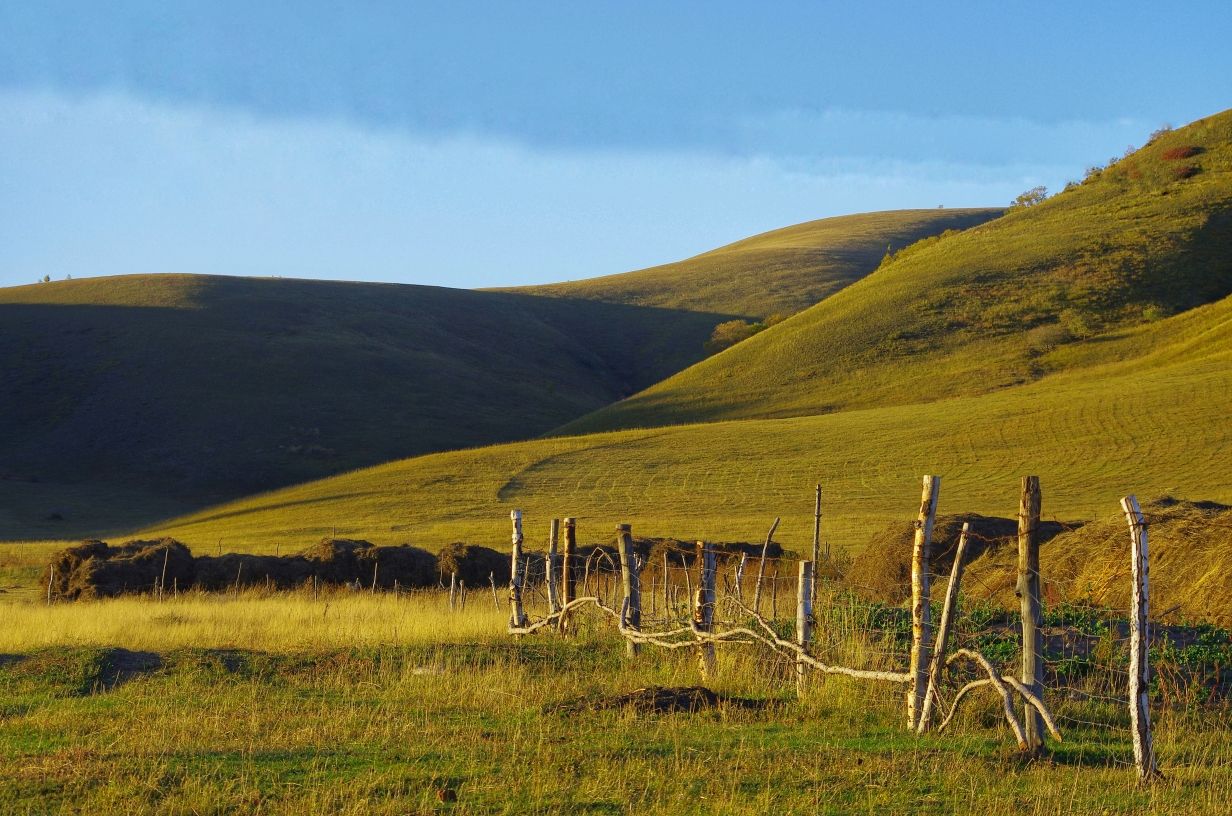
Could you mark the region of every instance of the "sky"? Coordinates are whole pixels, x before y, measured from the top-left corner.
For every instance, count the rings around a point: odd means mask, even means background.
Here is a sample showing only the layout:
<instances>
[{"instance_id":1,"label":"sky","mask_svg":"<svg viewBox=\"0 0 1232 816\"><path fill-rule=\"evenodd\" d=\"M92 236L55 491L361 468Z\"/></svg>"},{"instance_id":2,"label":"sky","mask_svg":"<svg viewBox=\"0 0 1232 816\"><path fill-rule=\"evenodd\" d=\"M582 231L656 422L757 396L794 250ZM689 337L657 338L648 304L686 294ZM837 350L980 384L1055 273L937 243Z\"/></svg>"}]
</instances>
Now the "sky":
<instances>
[{"instance_id":1,"label":"sky","mask_svg":"<svg viewBox=\"0 0 1232 816\"><path fill-rule=\"evenodd\" d=\"M71 277L161 272L325 278L482 287L585 278L677 260L769 229L844 213L914 207L1000 206L1036 184L1057 189L1167 124L1179 125L1232 106L1232 2L1119 3L658 2L253 2L0 0L0 286Z\"/></svg>"}]
</instances>

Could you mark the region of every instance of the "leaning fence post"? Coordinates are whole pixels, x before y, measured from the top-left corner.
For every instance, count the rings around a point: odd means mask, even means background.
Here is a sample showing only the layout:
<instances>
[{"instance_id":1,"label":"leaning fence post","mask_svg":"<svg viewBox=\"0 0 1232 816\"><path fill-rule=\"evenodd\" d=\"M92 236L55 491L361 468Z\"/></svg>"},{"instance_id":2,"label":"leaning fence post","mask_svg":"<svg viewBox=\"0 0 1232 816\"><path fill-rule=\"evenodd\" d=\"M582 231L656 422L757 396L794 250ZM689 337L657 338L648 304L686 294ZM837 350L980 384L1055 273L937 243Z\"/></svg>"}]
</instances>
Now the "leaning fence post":
<instances>
[{"instance_id":1,"label":"leaning fence post","mask_svg":"<svg viewBox=\"0 0 1232 816\"><path fill-rule=\"evenodd\" d=\"M812 618L814 563L802 560L799 565L796 623L797 642L806 651L812 639L811 621ZM797 696L803 696L806 680L807 667L804 661L798 657L796 666L797 680Z\"/></svg>"},{"instance_id":2,"label":"leaning fence post","mask_svg":"<svg viewBox=\"0 0 1232 816\"><path fill-rule=\"evenodd\" d=\"M1040 598L1039 543L1038 531L1041 513L1041 491L1038 476L1023 477L1018 523L1018 575L1016 593L1020 600L1022 627L1022 664L1021 681L1039 699L1043 700L1042 614ZM1044 724L1040 713L1029 704L1024 709L1027 753L1038 755L1044 752Z\"/></svg>"},{"instance_id":3,"label":"leaning fence post","mask_svg":"<svg viewBox=\"0 0 1232 816\"><path fill-rule=\"evenodd\" d=\"M760 615L760 606L767 554L774 534L780 521L779 517L776 517L767 535L761 551L758 570L757 580L754 593L753 609L756 614Z\"/></svg>"},{"instance_id":4,"label":"leaning fence post","mask_svg":"<svg viewBox=\"0 0 1232 816\"><path fill-rule=\"evenodd\" d=\"M621 628L640 631L641 626L641 600L639 571L630 524L619 524L617 533L618 545L623 584L624 600ZM640 644L626 638L626 654L635 657L640 651Z\"/></svg>"},{"instance_id":5,"label":"leaning fence post","mask_svg":"<svg viewBox=\"0 0 1232 816\"><path fill-rule=\"evenodd\" d=\"M524 577L522 570L522 548L523 544L522 515L520 510L514 510L510 512L513 529L512 538L511 572L510 593L511 616L510 623L511 627L520 628L525 627L528 622L522 603L522 592Z\"/></svg>"},{"instance_id":6,"label":"leaning fence post","mask_svg":"<svg viewBox=\"0 0 1232 816\"><path fill-rule=\"evenodd\" d=\"M564 537L561 573L561 589L560 598L562 611L576 598L574 566L577 542L576 535L576 518L567 516L564 520ZM563 612L560 618L559 625L561 633L567 633L569 629L568 612Z\"/></svg>"},{"instance_id":7,"label":"leaning fence post","mask_svg":"<svg viewBox=\"0 0 1232 816\"><path fill-rule=\"evenodd\" d=\"M1147 524L1135 496L1131 495L1120 500L1130 528L1131 544L1132 604L1130 619L1129 703L1134 753L1139 782L1143 783L1160 776L1153 749L1148 691L1150 630L1149 613L1149 562Z\"/></svg>"},{"instance_id":8,"label":"leaning fence post","mask_svg":"<svg viewBox=\"0 0 1232 816\"><path fill-rule=\"evenodd\" d=\"M919 722L918 731L923 733L929 730L931 718L952 624L953 617L956 610L956 602L964 566L964 556L971 524L965 522L962 527L954 558L941 616L937 631L929 673L928 685Z\"/></svg>"},{"instance_id":9,"label":"leaning fence post","mask_svg":"<svg viewBox=\"0 0 1232 816\"><path fill-rule=\"evenodd\" d=\"M699 584L694 601L693 619L696 629L700 632L709 633L713 631L715 611L716 565L716 556L712 545L702 541L696 541L697 560L700 568ZM713 642L705 642L700 645L699 656L699 666L703 679L707 680L713 678L716 672L715 648Z\"/></svg>"},{"instance_id":10,"label":"leaning fence post","mask_svg":"<svg viewBox=\"0 0 1232 816\"><path fill-rule=\"evenodd\" d=\"M816 584L819 571L816 566L821 563L820 540L821 508L821 485L817 484L815 488L815 503L812 557L812 577L811 595L815 597L817 588Z\"/></svg>"},{"instance_id":11,"label":"leaning fence post","mask_svg":"<svg viewBox=\"0 0 1232 816\"><path fill-rule=\"evenodd\" d=\"M559 611L560 607L558 584L557 562L558 558L558 545L560 526L560 518L553 518L551 522L547 556L546 559L547 587L549 606L549 612L553 614Z\"/></svg>"},{"instance_id":12,"label":"leaning fence post","mask_svg":"<svg viewBox=\"0 0 1232 816\"><path fill-rule=\"evenodd\" d=\"M912 643L910 657L910 671L914 677L907 697L908 730L917 730L927 684L927 672L929 660L929 641L931 620L929 567L931 554L931 540L935 520L940 484L940 476L925 475L923 479L921 505L915 527L912 558Z\"/></svg>"}]
</instances>

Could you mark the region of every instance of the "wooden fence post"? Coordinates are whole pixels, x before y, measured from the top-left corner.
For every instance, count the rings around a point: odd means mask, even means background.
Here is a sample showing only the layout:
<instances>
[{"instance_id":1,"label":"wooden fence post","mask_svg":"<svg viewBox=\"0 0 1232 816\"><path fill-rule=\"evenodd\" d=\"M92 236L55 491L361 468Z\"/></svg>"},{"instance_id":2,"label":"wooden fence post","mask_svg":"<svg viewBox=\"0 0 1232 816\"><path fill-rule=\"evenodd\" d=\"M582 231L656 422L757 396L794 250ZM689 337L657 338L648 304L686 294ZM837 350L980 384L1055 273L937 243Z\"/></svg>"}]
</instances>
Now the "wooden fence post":
<instances>
[{"instance_id":1,"label":"wooden fence post","mask_svg":"<svg viewBox=\"0 0 1232 816\"><path fill-rule=\"evenodd\" d=\"M766 537L761 553L756 584L754 594L753 608L755 613L760 615L760 605L762 593L762 585L764 578L766 560L769 546L772 542L773 536L780 522L780 518L776 517Z\"/></svg>"},{"instance_id":2,"label":"wooden fence post","mask_svg":"<svg viewBox=\"0 0 1232 816\"><path fill-rule=\"evenodd\" d=\"M696 541L697 560L700 570L699 583L694 602L693 618L695 627L701 632L709 633L713 631L715 611L716 567L716 556L712 545L702 541ZM708 680L714 677L716 672L715 648L713 643L705 642L700 645L699 656L699 667L703 680Z\"/></svg>"},{"instance_id":3,"label":"wooden fence post","mask_svg":"<svg viewBox=\"0 0 1232 816\"><path fill-rule=\"evenodd\" d=\"M1140 785L1161 776L1153 750L1148 690L1150 630L1149 613L1149 562L1147 524L1135 496L1131 495L1123 498L1121 504L1130 528L1131 544L1132 604L1130 620L1129 704L1135 762Z\"/></svg>"},{"instance_id":4,"label":"wooden fence post","mask_svg":"<svg viewBox=\"0 0 1232 816\"><path fill-rule=\"evenodd\" d=\"M812 558L812 566L810 570L812 577L810 597L816 597L817 582L819 571L818 566L821 562L820 541L821 506L821 485L817 484L815 488L815 503Z\"/></svg>"},{"instance_id":5,"label":"wooden fence post","mask_svg":"<svg viewBox=\"0 0 1232 816\"><path fill-rule=\"evenodd\" d=\"M1038 699L1043 699L1043 679L1042 618L1039 561L1039 528L1042 499L1038 476L1023 477L1018 522L1018 578L1015 592L1019 596L1022 624L1022 662L1021 681ZM1025 733L1028 754L1041 755L1045 752L1043 737L1045 732L1042 717L1031 705L1024 705Z\"/></svg>"},{"instance_id":6,"label":"wooden fence post","mask_svg":"<svg viewBox=\"0 0 1232 816\"><path fill-rule=\"evenodd\" d=\"M641 622L641 600L639 567L629 524L619 524L617 534L618 546L623 584L624 600L622 610L622 627L640 632ZM640 644L626 639L626 651L628 656L636 656L640 651Z\"/></svg>"},{"instance_id":7,"label":"wooden fence post","mask_svg":"<svg viewBox=\"0 0 1232 816\"><path fill-rule=\"evenodd\" d=\"M956 603L964 565L964 556L970 528L970 523L964 523L956 549L949 582L947 589L940 621L938 626L929 673L928 685L919 722L918 731L923 733L929 730L936 695L954 616L956 612Z\"/></svg>"},{"instance_id":8,"label":"wooden fence post","mask_svg":"<svg viewBox=\"0 0 1232 816\"><path fill-rule=\"evenodd\" d=\"M522 515L520 510L514 510L510 512L513 529L512 534L511 577L509 596L511 608L510 626L517 628L525 627L528 623L522 602L522 592L524 579L522 557L523 538L522 523Z\"/></svg>"},{"instance_id":9,"label":"wooden fence post","mask_svg":"<svg viewBox=\"0 0 1232 816\"><path fill-rule=\"evenodd\" d=\"M912 643L910 657L910 670L913 680L907 695L907 717L909 730L917 730L927 684L931 619L930 598L930 576L931 540L935 520L940 484L940 476L925 475L923 479L921 505L915 527L912 558Z\"/></svg>"},{"instance_id":10,"label":"wooden fence post","mask_svg":"<svg viewBox=\"0 0 1232 816\"><path fill-rule=\"evenodd\" d=\"M812 617L814 566L813 562L801 561L799 567L796 624L797 641L800 646L807 649L812 639ZM796 671L797 675L797 695L803 696L806 683L807 666L802 660L797 659Z\"/></svg>"},{"instance_id":11,"label":"wooden fence post","mask_svg":"<svg viewBox=\"0 0 1232 816\"><path fill-rule=\"evenodd\" d=\"M577 542L576 533L576 518L567 516L564 520L564 534L563 553L561 569L561 587L560 598L562 609L576 598L574 566ZM560 617L560 631L566 634L569 630L568 612Z\"/></svg>"},{"instance_id":12,"label":"wooden fence post","mask_svg":"<svg viewBox=\"0 0 1232 816\"><path fill-rule=\"evenodd\" d=\"M560 518L553 518L551 522L547 555L546 559L547 587L549 606L549 612L553 614L559 611L560 605L558 582L558 572L557 568L560 522Z\"/></svg>"}]
</instances>

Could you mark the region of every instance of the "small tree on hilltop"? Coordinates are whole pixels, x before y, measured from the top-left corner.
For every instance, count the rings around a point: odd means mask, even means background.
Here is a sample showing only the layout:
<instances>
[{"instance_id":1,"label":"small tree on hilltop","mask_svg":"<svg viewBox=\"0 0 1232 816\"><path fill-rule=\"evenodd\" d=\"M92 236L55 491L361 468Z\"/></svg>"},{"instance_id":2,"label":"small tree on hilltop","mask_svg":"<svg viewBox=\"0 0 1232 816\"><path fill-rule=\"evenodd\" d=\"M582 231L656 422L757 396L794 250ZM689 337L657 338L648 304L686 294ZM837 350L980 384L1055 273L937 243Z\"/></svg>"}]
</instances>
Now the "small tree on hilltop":
<instances>
[{"instance_id":1,"label":"small tree on hilltop","mask_svg":"<svg viewBox=\"0 0 1232 816\"><path fill-rule=\"evenodd\" d=\"M1011 208L1017 208L1033 206L1042 202L1048 197L1046 187L1041 185L1030 189L1022 193L1011 202Z\"/></svg>"}]
</instances>

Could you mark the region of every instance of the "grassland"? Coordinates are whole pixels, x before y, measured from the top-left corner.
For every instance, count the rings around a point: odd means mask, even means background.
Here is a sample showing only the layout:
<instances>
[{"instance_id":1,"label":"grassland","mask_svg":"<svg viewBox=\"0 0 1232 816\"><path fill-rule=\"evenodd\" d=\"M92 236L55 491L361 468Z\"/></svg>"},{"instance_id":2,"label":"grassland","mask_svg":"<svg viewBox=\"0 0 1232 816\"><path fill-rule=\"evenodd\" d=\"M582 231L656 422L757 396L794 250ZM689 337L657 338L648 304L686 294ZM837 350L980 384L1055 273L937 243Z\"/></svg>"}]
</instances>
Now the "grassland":
<instances>
[{"instance_id":1,"label":"grassland","mask_svg":"<svg viewBox=\"0 0 1232 816\"><path fill-rule=\"evenodd\" d=\"M880 269L791 319L686 370L645 391L565 426L566 433L732 419L796 416L939 400L966 394L1012 388L1062 370L1117 358L1085 340L1182 312L1232 292L1232 114L1225 112L1169 133L1053 198L952 236L924 241L899 253Z\"/></svg>"},{"instance_id":2,"label":"grassland","mask_svg":"<svg viewBox=\"0 0 1232 816\"><path fill-rule=\"evenodd\" d=\"M456 539L504 547L510 508L524 509L533 538L545 533L550 516L578 515L582 540L605 540L618 522L630 522L640 534L731 540L759 540L775 515L784 518L777 539L801 551L811 542L812 484L823 483L823 531L835 549L858 549L889 521L914 515L921 473L942 474L942 511L1014 515L1019 476L1034 472L1043 478L1045 516L1068 521L1118 514L1118 498L1127 493L1232 501L1232 429L1226 419L1232 386L1232 298L1070 348L1072 353L1117 358L1119 362L1085 364L1018 387L933 402L777 420L744 420L545 439L399 461L247 499L155 526L145 532L172 535L197 548L287 552L328 533L368 539L380 544L408 542L433 549Z\"/></svg>"},{"instance_id":3,"label":"grassland","mask_svg":"<svg viewBox=\"0 0 1232 816\"><path fill-rule=\"evenodd\" d=\"M716 691L767 705L753 710L729 703L701 713L649 714L626 710L561 710L562 704L600 700L647 685L679 686L698 682L693 654L651 652L630 663L616 639L585 620L577 638L510 640L499 631L504 619L479 595L461 612L449 612L440 595L301 594L274 598L255 595L114 600L52 607L5 604L26 626L4 629L0 667L0 809L13 814L90 813L627 813L986 812L990 814L1105 813L1220 813L1232 791L1232 734L1220 712L1161 710L1156 718L1156 747L1168 780L1151 788L1134 787L1125 714L1098 711L1096 726L1072 725L1048 762L1027 764L1017 759L991 699L977 701L945 735L918 737L903 733L900 690L833 679L812 685L799 702L791 691L792 667L751 651L721 649Z\"/></svg>"},{"instance_id":4,"label":"grassland","mask_svg":"<svg viewBox=\"0 0 1232 816\"><path fill-rule=\"evenodd\" d=\"M1003 210L990 208L901 210L835 217L808 222L754 236L679 262L621 274L510 290L528 294L591 300L714 313L730 313L760 319L775 314L791 315L815 304L874 270L888 251L897 251L925 237L976 226L1002 214Z\"/></svg>"}]
</instances>

